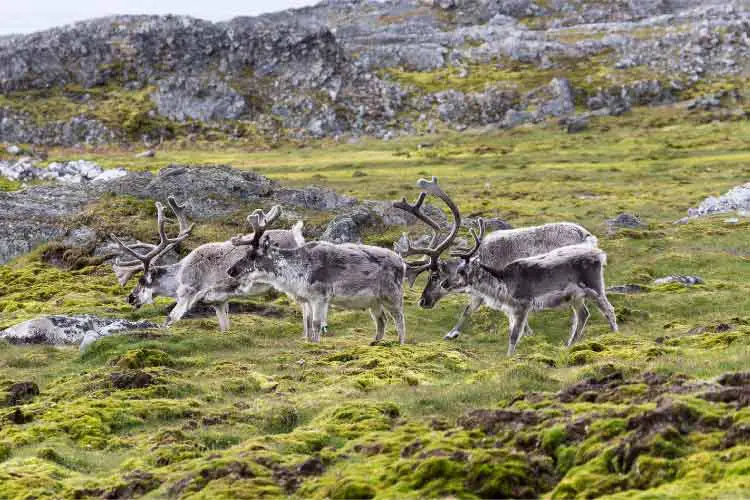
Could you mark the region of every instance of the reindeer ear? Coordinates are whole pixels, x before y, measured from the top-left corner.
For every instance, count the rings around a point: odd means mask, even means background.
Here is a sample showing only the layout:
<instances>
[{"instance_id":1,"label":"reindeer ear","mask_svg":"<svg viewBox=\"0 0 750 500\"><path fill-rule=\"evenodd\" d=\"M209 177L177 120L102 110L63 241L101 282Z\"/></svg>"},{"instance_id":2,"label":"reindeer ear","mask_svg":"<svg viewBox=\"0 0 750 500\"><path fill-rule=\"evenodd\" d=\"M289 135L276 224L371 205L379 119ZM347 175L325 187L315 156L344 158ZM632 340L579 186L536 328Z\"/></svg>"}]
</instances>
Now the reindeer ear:
<instances>
[{"instance_id":1,"label":"reindeer ear","mask_svg":"<svg viewBox=\"0 0 750 500\"><path fill-rule=\"evenodd\" d=\"M125 266L113 265L113 270L119 282L120 286L125 286L135 273L143 270L142 266Z\"/></svg>"}]
</instances>

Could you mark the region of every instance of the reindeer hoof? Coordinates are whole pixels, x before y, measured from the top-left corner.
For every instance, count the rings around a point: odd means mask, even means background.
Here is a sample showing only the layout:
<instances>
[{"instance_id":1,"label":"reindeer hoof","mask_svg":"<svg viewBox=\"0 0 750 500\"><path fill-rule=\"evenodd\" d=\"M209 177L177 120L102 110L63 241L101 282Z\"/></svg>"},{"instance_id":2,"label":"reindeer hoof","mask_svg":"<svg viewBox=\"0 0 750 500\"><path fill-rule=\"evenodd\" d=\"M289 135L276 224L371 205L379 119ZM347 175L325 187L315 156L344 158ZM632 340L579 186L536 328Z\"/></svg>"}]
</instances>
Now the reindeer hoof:
<instances>
[{"instance_id":1,"label":"reindeer hoof","mask_svg":"<svg viewBox=\"0 0 750 500\"><path fill-rule=\"evenodd\" d=\"M451 330L451 331L447 333L444 337L444 339L448 340L452 340L458 338L460 335L460 331L456 330Z\"/></svg>"}]
</instances>

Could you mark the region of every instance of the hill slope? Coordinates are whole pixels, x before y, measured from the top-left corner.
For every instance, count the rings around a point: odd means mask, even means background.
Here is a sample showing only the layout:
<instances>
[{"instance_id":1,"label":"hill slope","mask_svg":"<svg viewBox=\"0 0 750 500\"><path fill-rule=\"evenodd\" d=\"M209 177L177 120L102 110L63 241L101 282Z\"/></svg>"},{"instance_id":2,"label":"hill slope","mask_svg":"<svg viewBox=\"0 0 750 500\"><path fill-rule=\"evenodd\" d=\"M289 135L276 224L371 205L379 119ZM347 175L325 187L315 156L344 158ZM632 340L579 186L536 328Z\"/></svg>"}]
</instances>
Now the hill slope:
<instances>
[{"instance_id":1,"label":"hill slope","mask_svg":"<svg viewBox=\"0 0 750 500\"><path fill-rule=\"evenodd\" d=\"M216 23L181 17L126 16L94 20L52 30L0 40L0 141L45 144L71 144L171 139L177 137L272 141L287 137L335 136L344 134L386 136L482 125L508 127L586 111L619 115L633 106L663 104L743 88L750 59L747 2L524 1L505 2L445 0L432 3L414 0L366 1L328 1L309 8Z\"/></svg>"}]
</instances>

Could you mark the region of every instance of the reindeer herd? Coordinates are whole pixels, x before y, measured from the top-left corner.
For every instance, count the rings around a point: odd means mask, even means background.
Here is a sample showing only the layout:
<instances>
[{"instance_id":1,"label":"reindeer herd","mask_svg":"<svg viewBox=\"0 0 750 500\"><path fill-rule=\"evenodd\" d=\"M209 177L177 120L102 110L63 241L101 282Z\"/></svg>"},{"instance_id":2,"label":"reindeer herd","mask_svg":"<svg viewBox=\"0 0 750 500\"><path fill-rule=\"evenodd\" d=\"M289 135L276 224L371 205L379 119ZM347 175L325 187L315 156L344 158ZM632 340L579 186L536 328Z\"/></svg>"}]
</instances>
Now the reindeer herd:
<instances>
[{"instance_id":1,"label":"reindeer herd","mask_svg":"<svg viewBox=\"0 0 750 500\"><path fill-rule=\"evenodd\" d=\"M320 241L306 242L302 234L302 221L289 230L267 229L280 217L281 209L277 205L267 212L257 209L247 219L253 234L235 237L228 241L201 245L174 264L158 265L160 259L191 235L194 226L187 221L184 208L170 196L168 204L179 224L179 234L171 239L166 233L165 206L156 202L159 243L155 245L143 243L127 244L116 236L111 236L130 260L116 259L113 269L123 287L137 272L141 274L127 301L136 308L153 301L154 296L167 296L177 299L165 326L179 320L199 302L214 306L221 331L229 329L228 303L231 298L263 294L274 288L288 295L302 310L304 339L319 343L321 333L326 333L328 312L331 304L347 309L368 309L376 325L375 342L383 338L389 315L393 319L401 344L406 341L403 295L404 279L412 286L420 273L430 273L418 304L423 308L433 308L443 296L459 293L469 294L469 301L458 321L445 338L456 338L470 314L483 304L505 313L509 321L509 355L513 354L521 337L533 333L528 324L528 314L533 311L568 306L572 309L571 331L567 345L571 346L580 339L589 316L586 301L593 302L607 319L612 330L617 332L616 313L606 297L603 273L607 255L597 247L597 238L580 225L566 222L509 230L499 230L486 235L484 222L479 218L477 228L470 230L474 243L472 249L454 249L446 260L443 255L453 244L461 225L461 213L433 176L431 181L420 179L416 184L422 190L416 202L410 205L405 198L392 206L415 216L431 229L433 235L427 247L416 246L405 233L392 250L361 244L336 244ZM428 195L434 195L449 207L453 219L449 233L441 239L441 226L421 210ZM406 260L421 255L418 261Z\"/></svg>"}]
</instances>

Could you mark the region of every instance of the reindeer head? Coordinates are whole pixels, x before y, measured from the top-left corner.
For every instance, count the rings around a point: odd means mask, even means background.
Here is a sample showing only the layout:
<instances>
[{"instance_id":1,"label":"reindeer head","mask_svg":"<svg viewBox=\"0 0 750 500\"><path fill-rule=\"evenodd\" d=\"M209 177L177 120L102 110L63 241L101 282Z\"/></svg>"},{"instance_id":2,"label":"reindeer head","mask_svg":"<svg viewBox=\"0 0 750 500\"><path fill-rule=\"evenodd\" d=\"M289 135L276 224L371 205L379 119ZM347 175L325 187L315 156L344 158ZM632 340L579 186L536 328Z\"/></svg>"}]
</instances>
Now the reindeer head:
<instances>
[{"instance_id":1,"label":"reindeer head","mask_svg":"<svg viewBox=\"0 0 750 500\"><path fill-rule=\"evenodd\" d=\"M268 236L262 238L267 228L281 215L281 206L275 205L267 214L260 209L255 210L252 214L247 217L248 224L252 227L253 233L248 237L234 237L231 242L236 246L249 246L245 255L231 266L227 271L230 277L238 278L255 271L265 272L273 268L273 254L276 248Z\"/></svg>"},{"instance_id":2,"label":"reindeer head","mask_svg":"<svg viewBox=\"0 0 750 500\"><path fill-rule=\"evenodd\" d=\"M484 231L484 223L480 219L480 236L472 229L472 234L476 241L475 247L469 252L452 252L453 258L445 260L441 258L441 254L451 245L457 234L461 221L460 213L456 205L438 185L438 179L434 176L430 182L422 178L417 182L417 186L423 189L414 205L410 205L404 197L401 202L394 203L394 207L409 212L427 224L433 231L432 241L427 248L415 247L404 234L405 245L397 249L403 257L414 255L426 255L425 259L420 262L407 262L407 278L411 287L421 272L429 271L428 279L419 301L420 308L433 308L441 298L450 293L459 291L459 272L463 266L478 250ZM439 225L421 210L425 198L428 193L436 196L445 202L451 210L454 220L449 235L438 244Z\"/></svg>"},{"instance_id":3,"label":"reindeer head","mask_svg":"<svg viewBox=\"0 0 750 500\"><path fill-rule=\"evenodd\" d=\"M439 262L438 266L437 279L440 297L450 293L456 293L464 291L471 283L469 277L469 265L472 259L479 249L485 233L485 224L483 219L479 218L477 222L479 230L478 234L473 228L469 230L474 239L474 245L472 249L468 250L458 250L450 252L451 258Z\"/></svg>"},{"instance_id":4,"label":"reindeer head","mask_svg":"<svg viewBox=\"0 0 750 500\"><path fill-rule=\"evenodd\" d=\"M112 239L128 254L135 259L127 261L117 259L113 267L121 286L125 285L134 274L141 271L143 272L136 285L128 296L127 301L136 308L152 302L155 295L160 295L165 293L161 285L161 279L167 272L167 267L155 265L158 259L191 235L194 225L189 224L184 213L184 205L178 205L173 197L168 197L168 204L178 220L180 231L176 238L168 238L164 227L167 219L164 215L164 206L160 203L156 202L157 216L157 227L160 240L159 244L155 245L138 242L132 245L127 245L115 235L111 235ZM147 249L147 253L140 253L135 249Z\"/></svg>"}]
</instances>

